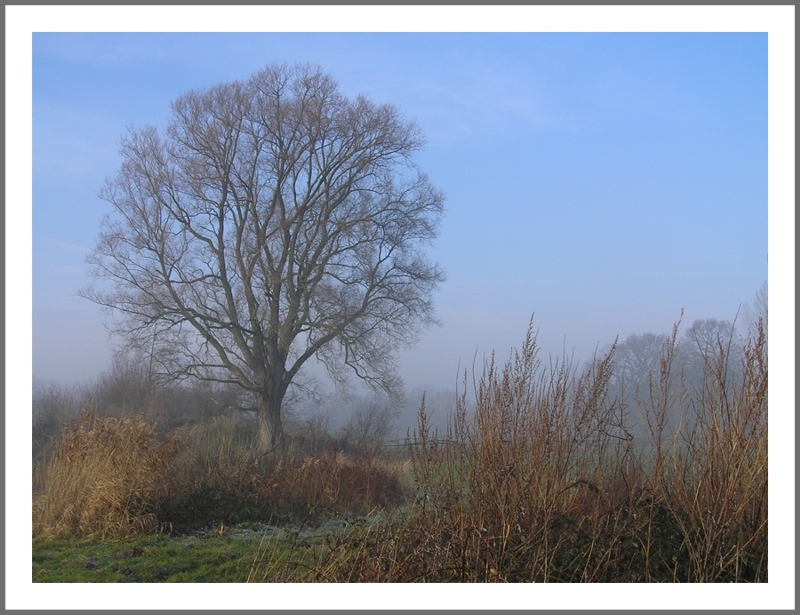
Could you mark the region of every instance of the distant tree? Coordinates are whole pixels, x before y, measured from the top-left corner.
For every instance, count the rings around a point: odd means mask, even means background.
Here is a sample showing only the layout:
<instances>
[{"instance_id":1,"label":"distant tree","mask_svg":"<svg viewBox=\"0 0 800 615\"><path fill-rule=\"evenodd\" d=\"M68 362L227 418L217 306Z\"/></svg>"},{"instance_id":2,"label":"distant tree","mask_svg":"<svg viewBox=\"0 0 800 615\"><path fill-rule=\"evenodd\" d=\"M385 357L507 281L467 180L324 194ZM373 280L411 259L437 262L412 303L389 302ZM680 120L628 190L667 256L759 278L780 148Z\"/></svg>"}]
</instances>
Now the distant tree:
<instances>
[{"instance_id":1,"label":"distant tree","mask_svg":"<svg viewBox=\"0 0 800 615\"><path fill-rule=\"evenodd\" d=\"M617 344L614 355L614 373L612 383L616 389L623 389L632 396L639 392L648 392L651 375L657 375L661 354L670 336L663 334L643 333L645 334L631 334L622 342Z\"/></svg>"},{"instance_id":2,"label":"distant tree","mask_svg":"<svg viewBox=\"0 0 800 615\"><path fill-rule=\"evenodd\" d=\"M100 194L114 209L103 222L97 245L89 259L96 281L81 294L116 314L109 328L153 356L152 372L174 378L193 378L239 385L252 396L258 419L260 447L266 452L283 444L282 404L302 367L312 356L322 361L338 386L346 386L346 372L352 371L374 389L397 394L401 385L394 368L393 350L414 341L421 327L434 322L431 294L444 277L440 269L426 258L422 248L436 237L444 199L411 159L424 143L420 131L391 105L376 105L363 97L347 98L320 68L301 66L271 66L247 79L186 93L173 102L171 119L164 135L152 127L131 130L121 145L122 167Z\"/></svg>"},{"instance_id":3,"label":"distant tree","mask_svg":"<svg viewBox=\"0 0 800 615\"><path fill-rule=\"evenodd\" d=\"M655 384L659 377L660 362L670 337L665 334L644 333L629 335L623 342L618 342L614 348L612 373L609 380L608 393L610 398L616 401L619 414L619 423L624 426L623 431L632 432L637 438L644 437L647 433L644 417L646 408L653 408L654 401L651 397L651 383Z\"/></svg>"},{"instance_id":4,"label":"distant tree","mask_svg":"<svg viewBox=\"0 0 800 615\"><path fill-rule=\"evenodd\" d=\"M708 370L712 366L717 370L721 362L728 367L726 377L733 377L740 372L741 352L741 347L732 322L713 318L695 320L690 327L684 331L680 345L680 350L688 382L696 389L700 388L705 378L709 377Z\"/></svg>"},{"instance_id":5,"label":"distant tree","mask_svg":"<svg viewBox=\"0 0 800 615\"><path fill-rule=\"evenodd\" d=\"M734 326L730 321L713 318L695 320L690 327L686 330L683 337L687 344L694 347L699 355L706 355L714 351L720 344L727 345L732 337L734 330Z\"/></svg>"}]
</instances>

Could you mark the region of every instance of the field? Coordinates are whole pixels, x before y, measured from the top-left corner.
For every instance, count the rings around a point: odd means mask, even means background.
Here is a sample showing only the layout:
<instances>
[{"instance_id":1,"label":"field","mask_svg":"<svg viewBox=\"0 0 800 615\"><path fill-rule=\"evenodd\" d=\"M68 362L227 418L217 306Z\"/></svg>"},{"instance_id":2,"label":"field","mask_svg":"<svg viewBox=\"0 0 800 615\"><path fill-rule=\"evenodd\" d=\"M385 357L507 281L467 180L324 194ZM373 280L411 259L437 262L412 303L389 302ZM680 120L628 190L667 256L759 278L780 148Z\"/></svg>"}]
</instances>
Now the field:
<instances>
[{"instance_id":1,"label":"field","mask_svg":"<svg viewBox=\"0 0 800 615\"><path fill-rule=\"evenodd\" d=\"M43 539L34 541L33 582L79 583L102 582L154 583L163 582L227 582L238 583L279 580L288 582L329 580L315 570L315 564L330 556L332 548L346 544L347 524L343 519L316 527L286 526L281 527L259 522L242 523L232 527L221 525L183 535L153 534L124 540L93 538ZM354 521L357 527L367 523L366 517Z\"/></svg>"},{"instance_id":2,"label":"field","mask_svg":"<svg viewBox=\"0 0 800 615\"><path fill-rule=\"evenodd\" d=\"M380 441L365 439L347 445L329 434L304 430L282 454L257 455L252 424L232 416L221 416L181 426L163 426L151 412L106 414L94 408L60 425L60 437L40 449L34 472L33 529L33 581L42 582L768 582L767 381L766 341L762 330L745 344L736 378L728 377L729 362L723 347L707 358L702 387L687 387L675 358L676 332L664 348L659 367L650 377L647 396L631 409L608 391L613 369L613 350L581 371L559 360L543 369L533 333L505 365L487 364L468 397L466 378L446 431L432 430L424 401L419 410L417 427L402 449L383 448Z\"/></svg>"}]
</instances>

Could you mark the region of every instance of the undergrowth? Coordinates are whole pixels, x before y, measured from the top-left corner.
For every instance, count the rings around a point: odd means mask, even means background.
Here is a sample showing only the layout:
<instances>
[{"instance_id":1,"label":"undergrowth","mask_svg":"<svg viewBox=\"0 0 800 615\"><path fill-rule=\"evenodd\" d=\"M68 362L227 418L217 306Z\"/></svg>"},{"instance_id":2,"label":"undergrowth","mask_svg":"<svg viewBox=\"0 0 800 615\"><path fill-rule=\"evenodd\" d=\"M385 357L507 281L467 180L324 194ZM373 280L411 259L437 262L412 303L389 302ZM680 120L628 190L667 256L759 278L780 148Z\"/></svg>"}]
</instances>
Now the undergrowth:
<instances>
[{"instance_id":1,"label":"undergrowth","mask_svg":"<svg viewBox=\"0 0 800 615\"><path fill-rule=\"evenodd\" d=\"M520 350L501 366L489 360L468 396L466 375L446 432L431 429L423 400L405 458L388 459L373 446L368 454L346 454L333 449L296 450L270 457L253 454L254 432L245 422L219 418L162 435L142 416L115 419L84 416L66 426L60 444L35 476L34 537L133 536L219 527L221 537L232 524L260 520L286 528L287 535L265 534L252 548L247 581L421 582L768 582L767 369L766 334L762 325L746 343L736 378L730 378L731 358L723 339L706 355L702 385L688 386L677 359L677 324L650 379L647 391L632 408L610 393L614 348L581 371L567 359L542 363L532 326Z\"/></svg>"}]
</instances>

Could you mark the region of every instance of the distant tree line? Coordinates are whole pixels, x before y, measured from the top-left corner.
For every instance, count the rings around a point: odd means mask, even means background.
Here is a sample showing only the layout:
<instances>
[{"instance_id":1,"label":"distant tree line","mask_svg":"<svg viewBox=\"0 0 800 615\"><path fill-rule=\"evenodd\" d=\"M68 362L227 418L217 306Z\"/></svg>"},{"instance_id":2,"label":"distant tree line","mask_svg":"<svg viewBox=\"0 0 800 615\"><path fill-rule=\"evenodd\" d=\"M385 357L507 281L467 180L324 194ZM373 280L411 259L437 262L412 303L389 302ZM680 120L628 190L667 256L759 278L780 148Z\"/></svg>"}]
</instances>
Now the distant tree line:
<instances>
[{"instance_id":1,"label":"distant tree line","mask_svg":"<svg viewBox=\"0 0 800 615\"><path fill-rule=\"evenodd\" d=\"M660 378L666 378L676 407L684 407L680 397L696 397L703 394L712 379L722 379L729 384L742 376L743 350L746 340L757 336L759 327L763 327L766 334L768 313L767 300L767 282L765 281L756 294L752 304L744 306L736 323L725 319L709 318L696 320L688 327L677 326L673 334L650 332L630 335L613 346L613 371L609 385L609 396L616 400L634 434L647 428L641 418L647 407L651 408L659 401L653 397L660 394ZM669 353L674 355L670 364L671 373L662 375L661 370ZM670 427L677 427L678 416L672 415Z\"/></svg>"}]
</instances>

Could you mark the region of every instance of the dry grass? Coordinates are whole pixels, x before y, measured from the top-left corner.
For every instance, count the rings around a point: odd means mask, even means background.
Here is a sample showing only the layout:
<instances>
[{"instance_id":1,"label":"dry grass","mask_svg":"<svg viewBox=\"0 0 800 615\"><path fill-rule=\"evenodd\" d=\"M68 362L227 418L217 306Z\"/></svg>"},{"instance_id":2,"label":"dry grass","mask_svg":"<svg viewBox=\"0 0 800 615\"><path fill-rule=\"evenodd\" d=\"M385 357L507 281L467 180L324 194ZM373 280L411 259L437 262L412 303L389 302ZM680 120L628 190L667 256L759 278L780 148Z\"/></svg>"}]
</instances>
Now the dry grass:
<instances>
[{"instance_id":1,"label":"dry grass","mask_svg":"<svg viewBox=\"0 0 800 615\"><path fill-rule=\"evenodd\" d=\"M67 426L60 445L37 477L34 504L34 533L47 536L74 534L128 535L153 531L168 523L175 528L265 519L288 526L320 523L331 516L355 519L379 507L388 515L325 535L323 542L265 541L253 565L251 581L442 582L764 582L768 580L767 505L767 405L768 373L765 330L761 326L746 344L736 378L730 377L730 358L724 339L705 358L705 378L697 391L689 388L680 369L677 324L649 381L649 394L636 409L645 431L631 429L628 409L609 393L614 349L581 371L566 360L541 364L532 327L523 345L501 368L491 360L473 384L474 402L468 400L466 377L446 433L431 429L423 400L406 458L381 456L374 448L346 456L335 449L291 450L286 455L261 457L254 453L255 432L248 421L218 418L159 438L155 426L140 417L98 419L85 415Z\"/></svg>"},{"instance_id":2,"label":"dry grass","mask_svg":"<svg viewBox=\"0 0 800 615\"><path fill-rule=\"evenodd\" d=\"M175 438L159 441L154 426L142 416L101 419L90 413L86 413L65 426L61 442L55 453L39 473L33 501L33 529L35 535L50 537L72 535L128 536L158 530L158 506L169 489L168 481L181 443Z\"/></svg>"},{"instance_id":3,"label":"dry grass","mask_svg":"<svg viewBox=\"0 0 800 615\"><path fill-rule=\"evenodd\" d=\"M217 419L192 429L186 437L187 445L177 461L175 488L170 496L167 518L180 527L203 525L216 521L231 523L272 518L287 521L306 521L310 518L347 512L360 513L379 507L392 505L402 500L403 494L399 480L389 467L374 456L346 456L331 450L315 456L294 447L282 455L258 455L255 448L257 436L253 425L247 421L228 419Z\"/></svg>"},{"instance_id":4,"label":"dry grass","mask_svg":"<svg viewBox=\"0 0 800 615\"><path fill-rule=\"evenodd\" d=\"M577 374L567 362L553 363L544 371L537 357L535 336L530 331L521 351L500 370L491 361L475 386L476 406L470 413L463 394L445 438L430 431L423 403L412 458L419 502L406 523L374 527L359 538L362 549L339 568L327 561L327 576L341 580L373 581L482 582L674 582L767 581L767 366L764 330L746 345L743 379L734 385L727 376L727 357L723 343L707 360L705 384L700 392L686 391L681 374L675 372L677 325L662 354L659 371L652 376L650 402L640 409L649 427L649 437L636 443L626 424L624 411L606 394L613 353L597 359L586 373Z\"/></svg>"},{"instance_id":5,"label":"dry grass","mask_svg":"<svg viewBox=\"0 0 800 615\"><path fill-rule=\"evenodd\" d=\"M688 581L705 582L736 580L767 580L768 476L768 371L764 323L759 323L756 334L745 347L741 382L731 387L727 377L728 353L722 339L718 344L714 355L706 357L705 379L694 406L696 410L691 425L684 430L681 441L670 452L660 491L687 536L687 554L690 561Z\"/></svg>"},{"instance_id":6,"label":"dry grass","mask_svg":"<svg viewBox=\"0 0 800 615\"><path fill-rule=\"evenodd\" d=\"M38 467L34 480L33 528L35 537L78 535L129 536L168 529L174 531L195 530L213 523L233 524L237 522L276 519L288 522L307 521L345 513L362 514L377 507L394 506L404 499L403 488L390 463L369 455L349 456L330 452L313 457L295 449L283 456L261 456L254 452L256 437L254 426L245 420L216 418L192 427L174 430L165 436L159 436L157 426L142 415L118 418L102 418L87 412L65 426L62 437L52 456Z\"/></svg>"},{"instance_id":7,"label":"dry grass","mask_svg":"<svg viewBox=\"0 0 800 615\"><path fill-rule=\"evenodd\" d=\"M399 478L374 458L364 457L349 458L343 455L330 452L320 457L307 457L301 461L297 460L277 469L271 476L270 494L273 502L307 502L313 507L325 507L355 513L364 513L376 507L384 507L398 504L404 497Z\"/></svg>"}]
</instances>

